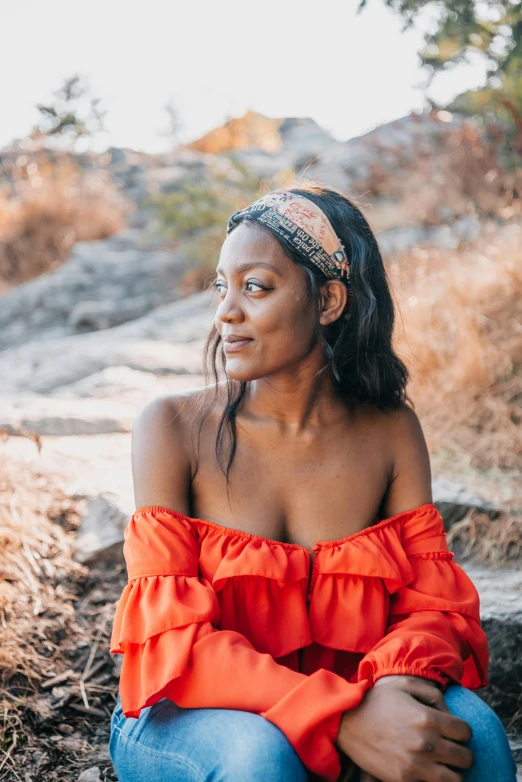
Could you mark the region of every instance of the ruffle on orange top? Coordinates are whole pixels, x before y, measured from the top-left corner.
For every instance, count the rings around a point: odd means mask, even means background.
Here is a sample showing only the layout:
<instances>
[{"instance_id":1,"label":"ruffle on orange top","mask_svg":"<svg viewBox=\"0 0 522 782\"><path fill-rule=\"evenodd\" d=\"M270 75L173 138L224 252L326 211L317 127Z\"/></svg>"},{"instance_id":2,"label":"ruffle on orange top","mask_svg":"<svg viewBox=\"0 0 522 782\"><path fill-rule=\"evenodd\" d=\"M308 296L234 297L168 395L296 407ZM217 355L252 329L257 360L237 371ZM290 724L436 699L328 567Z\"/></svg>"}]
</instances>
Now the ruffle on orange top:
<instances>
[{"instance_id":1,"label":"ruffle on orange top","mask_svg":"<svg viewBox=\"0 0 522 782\"><path fill-rule=\"evenodd\" d=\"M336 780L341 770L335 743L343 711L357 706L378 678L392 674L408 674L433 679L444 686L453 681L473 690L487 684L488 650L486 636L480 624L478 592L448 550L442 517L432 503L408 510L340 540L318 542L310 573L310 551L298 545L282 543L154 506L136 509L125 531L124 551L129 578L118 605L112 631L111 652L124 654L120 680L121 703L125 717L139 717L141 710L167 696L183 708L218 707L259 713L282 730L308 769L329 780Z\"/></svg>"}]
</instances>

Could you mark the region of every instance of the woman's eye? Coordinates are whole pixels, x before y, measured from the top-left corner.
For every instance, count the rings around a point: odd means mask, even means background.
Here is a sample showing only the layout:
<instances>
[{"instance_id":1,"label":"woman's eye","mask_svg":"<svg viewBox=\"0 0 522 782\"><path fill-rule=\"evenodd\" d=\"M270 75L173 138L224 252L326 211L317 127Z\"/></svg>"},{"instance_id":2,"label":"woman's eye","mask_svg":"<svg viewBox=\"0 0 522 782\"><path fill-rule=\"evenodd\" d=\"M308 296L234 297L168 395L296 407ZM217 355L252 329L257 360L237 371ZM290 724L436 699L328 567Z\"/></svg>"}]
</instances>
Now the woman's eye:
<instances>
[{"instance_id":1,"label":"woman's eye","mask_svg":"<svg viewBox=\"0 0 522 782\"><path fill-rule=\"evenodd\" d=\"M245 289L246 288L248 292L254 292L264 291L268 289L256 282L252 281L248 281L245 285Z\"/></svg>"},{"instance_id":2,"label":"woman's eye","mask_svg":"<svg viewBox=\"0 0 522 782\"><path fill-rule=\"evenodd\" d=\"M212 285L213 289L216 294L221 296L223 293L226 287L224 283L219 281L215 281Z\"/></svg>"}]
</instances>

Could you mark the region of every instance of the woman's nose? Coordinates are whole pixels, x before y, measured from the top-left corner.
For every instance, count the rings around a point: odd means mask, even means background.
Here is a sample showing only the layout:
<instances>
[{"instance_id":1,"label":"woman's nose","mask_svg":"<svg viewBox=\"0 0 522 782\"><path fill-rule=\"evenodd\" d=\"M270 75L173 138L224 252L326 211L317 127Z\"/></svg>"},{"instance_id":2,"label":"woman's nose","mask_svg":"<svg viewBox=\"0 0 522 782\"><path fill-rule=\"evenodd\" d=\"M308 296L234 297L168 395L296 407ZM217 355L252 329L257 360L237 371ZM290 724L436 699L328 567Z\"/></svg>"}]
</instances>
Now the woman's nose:
<instances>
[{"instance_id":1,"label":"woman's nose","mask_svg":"<svg viewBox=\"0 0 522 782\"><path fill-rule=\"evenodd\" d=\"M244 313L237 296L231 289L228 289L225 295L221 300L216 311L216 319L224 323L237 322L244 320Z\"/></svg>"}]
</instances>

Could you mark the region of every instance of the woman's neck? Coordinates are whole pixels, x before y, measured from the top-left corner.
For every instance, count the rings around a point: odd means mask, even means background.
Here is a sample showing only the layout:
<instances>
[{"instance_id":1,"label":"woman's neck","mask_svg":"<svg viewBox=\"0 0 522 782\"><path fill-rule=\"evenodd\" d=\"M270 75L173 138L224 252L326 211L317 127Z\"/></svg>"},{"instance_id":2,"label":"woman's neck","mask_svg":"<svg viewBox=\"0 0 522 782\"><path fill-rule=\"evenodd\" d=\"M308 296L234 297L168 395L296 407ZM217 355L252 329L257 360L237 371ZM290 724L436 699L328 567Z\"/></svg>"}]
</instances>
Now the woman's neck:
<instances>
[{"instance_id":1,"label":"woman's neck","mask_svg":"<svg viewBox=\"0 0 522 782\"><path fill-rule=\"evenodd\" d=\"M241 415L260 424L263 420L275 423L283 434L298 435L310 430L333 424L342 416L346 416L347 409L346 404L334 388L329 372L325 372L317 377L315 367L313 373L301 367L299 371L280 373L249 382L241 410Z\"/></svg>"}]
</instances>

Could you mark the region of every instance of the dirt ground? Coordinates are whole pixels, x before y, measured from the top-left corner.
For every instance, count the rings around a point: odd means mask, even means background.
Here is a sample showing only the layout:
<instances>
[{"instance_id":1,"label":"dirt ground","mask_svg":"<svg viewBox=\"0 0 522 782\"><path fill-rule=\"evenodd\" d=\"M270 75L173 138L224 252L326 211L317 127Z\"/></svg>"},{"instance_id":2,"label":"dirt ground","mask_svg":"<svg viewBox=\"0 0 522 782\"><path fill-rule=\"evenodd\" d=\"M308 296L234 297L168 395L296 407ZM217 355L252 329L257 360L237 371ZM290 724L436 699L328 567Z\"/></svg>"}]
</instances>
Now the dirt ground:
<instances>
[{"instance_id":1,"label":"dirt ground","mask_svg":"<svg viewBox=\"0 0 522 782\"><path fill-rule=\"evenodd\" d=\"M113 565L109 568L86 567L73 559L74 538L81 518L82 500L72 499L63 488L62 479L19 461L3 459L0 468L0 623L2 638L0 649L0 706L2 710L2 728L0 734L0 780L30 782L75 782L83 770L97 765L102 780L116 780L108 751L110 716L115 703L118 684L118 657L109 654L109 644L115 607L127 578L124 563Z\"/></svg>"}]
</instances>

